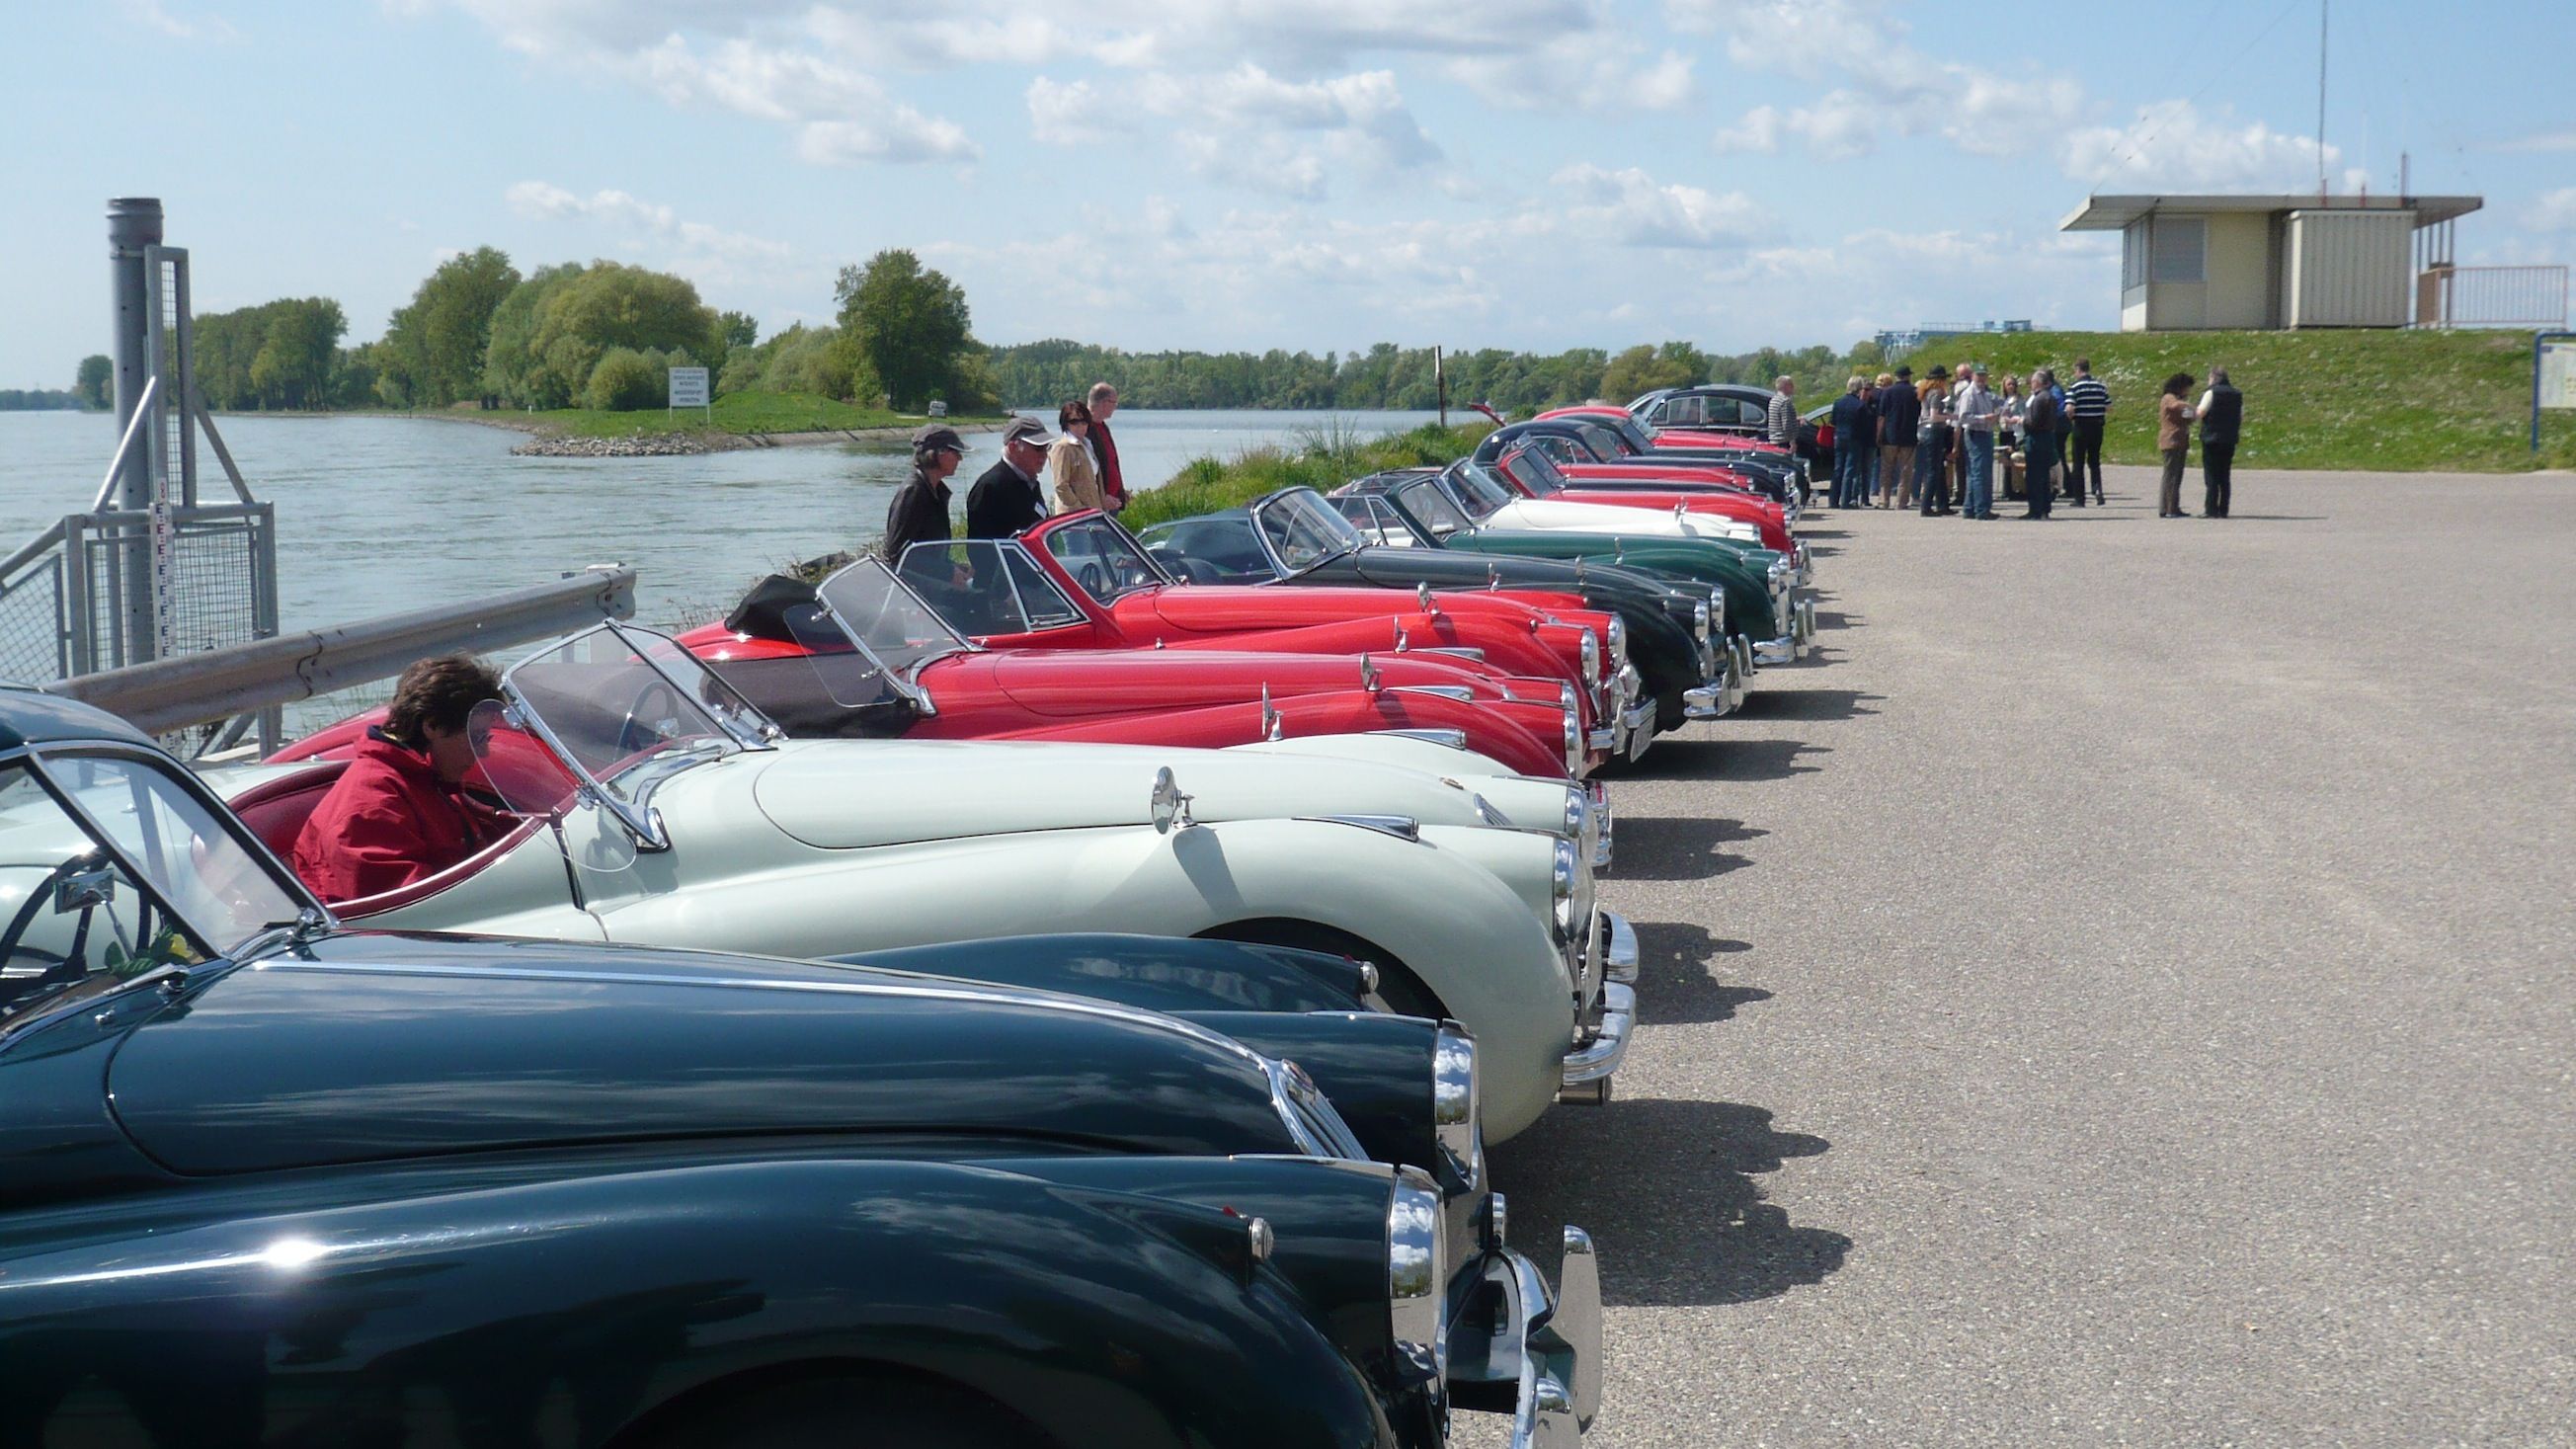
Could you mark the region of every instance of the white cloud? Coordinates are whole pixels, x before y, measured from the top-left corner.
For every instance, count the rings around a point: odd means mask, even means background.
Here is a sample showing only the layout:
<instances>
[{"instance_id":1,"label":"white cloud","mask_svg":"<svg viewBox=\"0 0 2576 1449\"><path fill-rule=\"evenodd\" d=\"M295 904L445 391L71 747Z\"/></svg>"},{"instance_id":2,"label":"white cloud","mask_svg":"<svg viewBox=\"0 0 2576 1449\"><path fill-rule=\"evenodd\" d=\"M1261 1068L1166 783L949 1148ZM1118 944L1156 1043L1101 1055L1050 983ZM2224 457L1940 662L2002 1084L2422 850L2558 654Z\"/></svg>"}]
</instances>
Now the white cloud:
<instances>
[{"instance_id":1,"label":"white cloud","mask_svg":"<svg viewBox=\"0 0 2576 1449\"><path fill-rule=\"evenodd\" d=\"M158 0L124 0L123 7L135 21L172 38L230 43L239 39L239 32L230 21L219 15L207 14L192 18L174 14Z\"/></svg>"},{"instance_id":2,"label":"white cloud","mask_svg":"<svg viewBox=\"0 0 2576 1449\"><path fill-rule=\"evenodd\" d=\"M2059 158L2067 176L2098 189L2190 191L2241 189L2296 191L2315 186L2317 153L2315 139L2277 131L2259 120L2238 125L2231 116L2206 117L2187 101L2163 101L2142 107L2127 127L2084 127L2068 132L2060 143ZM2339 163L2341 150L2329 144L2324 153L2329 169Z\"/></svg>"},{"instance_id":3,"label":"white cloud","mask_svg":"<svg viewBox=\"0 0 2576 1449\"><path fill-rule=\"evenodd\" d=\"M1767 229L1768 220L1760 209L1741 193L1718 194L1689 185L1657 183L1647 172L1634 168L1613 171L1586 163L1564 168L1550 178L1551 184L1574 203L1563 208L1568 223L1600 232L1627 246L1702 249L1741 248Z\"/></svg>"},{"instance_id":4,"label":"white cloud","mask_svg":"<svg viewBox=\"0 0 2576 1449\"><path fill-rule=\"evenodd\" d=\"M2555 189L2539 197L2526 211L2522 223L2527 230L2543 233L2576 233L2576 186Z\"/></svg>"},{"instance_id":5,"label":"white cloud","mask_svg":"<svg viewBox=\"0 0 2576 1449\"><path fill-rule=\"evenodd\" d=\"M647 202L621 190L604 189L583 195L549 182L532 180L515 183L504 192L505 203L520 217L589 226L618 250L708 286L732 286L753 279L778 280L802 275L792 248L786 244L682 218L668 206Z\"/></svg>"},{"instance_id":6,"label":"white cloud","mask_svg":"<svg viewBox=\"0 0 2576 1449\"><path fill-rule=\"evenodd\" d=\"M1516 110L1557 111L1668 111L1688 104L1697 94L1694 57L1669 49L1654 54L1619 30L1599 30L1566 36L1558 44L1456 58L1443 65L1443 73L1489 104Z\"/></svg>"},{"instance_id":7,"label":"white cloud","mask_svg":"<svg viewBox=\"0 0 2576 1449\"><path fill-rule=\"evenodd\" d=\"M875 78L824 58L732 38L702 52L674 34L633 59L630 68L673 104L707 103L795 128L798 156L819 165L841 165L864 161L919 162L975 159L981 153L960 127L890 98Z\"/></svg>"},{"instance_id":8,"label":"white cloud","mask_svg":"<svg viewBox=\"0 0 2576 1449\"><path fill-rule=\"evenodd\" d=\"M2495 145L2492 149L2507 152L2536 153L2576 152L2576 128L2530 133Z\"/></svg>"},{"instance_id":9,"label":"white cloud","mask_svg":"<svg viewBox=\"0 0 2576 1449\"><path fill-rule=\"evenodd\" d=\"M1096 144L1112 136L1168 136L1192 170L1204 178L1302 198L1320 197L1331 174L1356 168L1396 173L1434 165L1444 157L1415 120L1391 72L1373 71L1305 81L1282 79L1247 61L1226 73L1185 75L1159 71L1065 82L1037 76L1025 92L1033 133L1039 141L1062 145Z\"/></svg>"}]
</instances>

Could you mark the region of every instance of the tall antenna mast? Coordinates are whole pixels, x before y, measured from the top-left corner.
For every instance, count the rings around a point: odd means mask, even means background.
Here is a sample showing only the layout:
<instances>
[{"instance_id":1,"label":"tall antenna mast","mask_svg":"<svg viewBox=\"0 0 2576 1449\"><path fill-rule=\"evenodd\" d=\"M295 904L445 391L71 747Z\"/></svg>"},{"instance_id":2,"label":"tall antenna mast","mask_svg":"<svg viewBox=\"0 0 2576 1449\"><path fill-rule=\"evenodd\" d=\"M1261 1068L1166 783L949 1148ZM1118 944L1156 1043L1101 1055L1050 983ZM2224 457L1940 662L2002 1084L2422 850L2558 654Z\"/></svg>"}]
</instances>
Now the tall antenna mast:
<instances>
[{"instance_id":1,"label":"tall antenna mast","mask_svg":"<svg viewBox=\"0 0 2576 1449\"><path fill-rule=\"evenodd\" d=\"M2328 197L2328 189L2325 153L2325 126L2327 87L2327 43L2330 0L2320 0L2319 104L2316 141L2318 182L2321 203Z\"/></svg>"}]
</instances>

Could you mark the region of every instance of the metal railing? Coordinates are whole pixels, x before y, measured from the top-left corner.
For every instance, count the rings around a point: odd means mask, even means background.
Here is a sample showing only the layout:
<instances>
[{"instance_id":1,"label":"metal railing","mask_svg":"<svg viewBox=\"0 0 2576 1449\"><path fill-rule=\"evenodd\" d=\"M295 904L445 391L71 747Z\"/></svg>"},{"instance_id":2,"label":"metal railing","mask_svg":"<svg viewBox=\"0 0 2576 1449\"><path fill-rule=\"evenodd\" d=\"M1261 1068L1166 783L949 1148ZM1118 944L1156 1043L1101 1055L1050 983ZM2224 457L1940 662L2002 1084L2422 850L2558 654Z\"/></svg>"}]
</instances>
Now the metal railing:
<instances>
[{"instance_id":1,"label":"metal railing","mask_svg":"<svg viewBox=\"0 0 2576 1449\"><path fill-rule=\"evenodd\" d=\"M2414 326L2435 328L2472 327L2559 328L2566 326L2569 295L2569 268L2561 265L2463 267L2435 265L2417 274Z\"/></svg>"},{"instance_id":2,"label":"metal railing","mask_svg":"<svg viewBox=\"0 0 2576 1449\"><path fill-rule=\"evenodd\" d=\"M620 565L598 565L554 583L461 603L278 636L69 678L49 686L49 691L97 705L151 733L162 734L230 721L229 731L210 734L208 750L227 749L247 732L248 721L286 705L394 676L416 659L454 652L482 652L570 632L604 618L632 618L635 572Z\"/></svg>"}]
</instances>

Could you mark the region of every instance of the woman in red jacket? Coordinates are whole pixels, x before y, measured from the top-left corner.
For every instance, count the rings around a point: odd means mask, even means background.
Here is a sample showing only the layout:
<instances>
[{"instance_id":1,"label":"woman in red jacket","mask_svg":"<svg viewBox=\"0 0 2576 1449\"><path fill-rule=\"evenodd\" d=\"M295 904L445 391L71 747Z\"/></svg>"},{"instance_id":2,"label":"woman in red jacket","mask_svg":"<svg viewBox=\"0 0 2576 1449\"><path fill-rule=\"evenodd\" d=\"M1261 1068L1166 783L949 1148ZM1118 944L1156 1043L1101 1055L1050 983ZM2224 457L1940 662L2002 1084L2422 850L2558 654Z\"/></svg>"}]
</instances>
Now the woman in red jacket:
<instances>
[{"instance_id":1,"label":"woman in red jacket","mask_svg":"<svg viewBox=\"0 0 2576 1449\"><path fill-rule=\"evenodd\" d=\"M325 902L334 903L389 891L449 868L498 836L503 823L495 812L458 794L455 787L475 765L476 753L467 725L476 704L499 697L500 681L492 669L468 655L418 661L403 671L384 723L369 729L346 770L315 808L297 838L291 863L298 876Z\"/></svg>"}]
</instances>

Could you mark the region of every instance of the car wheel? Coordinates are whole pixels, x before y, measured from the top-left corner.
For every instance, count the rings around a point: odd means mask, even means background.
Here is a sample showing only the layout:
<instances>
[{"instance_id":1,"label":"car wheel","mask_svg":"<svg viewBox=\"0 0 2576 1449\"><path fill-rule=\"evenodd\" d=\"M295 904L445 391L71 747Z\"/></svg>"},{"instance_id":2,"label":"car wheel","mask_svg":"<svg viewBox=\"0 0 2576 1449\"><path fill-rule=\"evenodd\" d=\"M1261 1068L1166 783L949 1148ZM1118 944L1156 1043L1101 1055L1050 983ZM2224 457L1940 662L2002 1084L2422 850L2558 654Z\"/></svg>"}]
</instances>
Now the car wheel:
<instances>
[{"instance_id":1,"label":"car wheel","mask_svg":"<svg viewBox=\"0 0 2576 1449\"><path fill-rule=\"evenodd\" d=\"M1372 964L1379 971L1378 995L1394 1014L1441 1020L1452 1015L1434 994L1408 968L1368 942L1350 934L1318 923L1274 918L1231 923L1201 932L1202 937L1336 954Z\"/></svg>"},{"instance_id":2,"label":"car wheel","mask_svg":"<svg viewBox=\"0 0 2576 1449\"><path fill-rule=\"evenodd\" d=\"M887 1376L851 1375L804 1379L720 1394L673 1415L635 1443L635 1449L1038 1449L1050 1442L1032 1423L968 1391L938 1383Z\"/></svg>"}]
</instances>

